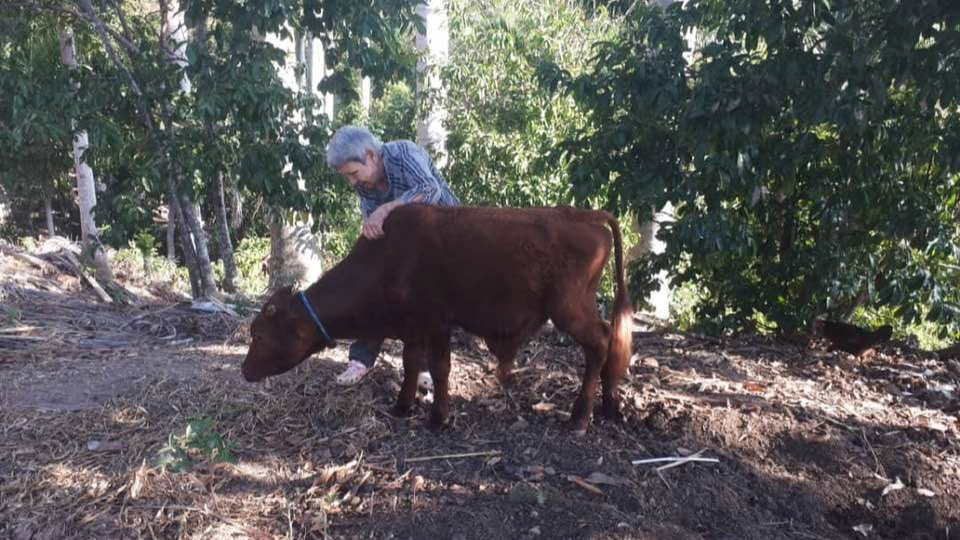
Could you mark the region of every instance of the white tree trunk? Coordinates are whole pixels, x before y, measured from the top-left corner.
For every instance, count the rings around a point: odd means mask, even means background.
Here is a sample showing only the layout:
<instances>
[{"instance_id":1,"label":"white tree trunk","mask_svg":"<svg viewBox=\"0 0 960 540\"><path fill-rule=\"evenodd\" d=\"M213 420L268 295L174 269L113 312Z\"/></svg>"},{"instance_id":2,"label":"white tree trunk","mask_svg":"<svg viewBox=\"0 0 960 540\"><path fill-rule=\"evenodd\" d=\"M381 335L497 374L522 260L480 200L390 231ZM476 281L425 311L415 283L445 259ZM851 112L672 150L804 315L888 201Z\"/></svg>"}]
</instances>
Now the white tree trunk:
<instances>
[{"instance_id":1,"label":"white tree trunk","mask_svg":"<svg viewBox=\"0 0 960 540\"><path fill-rule=\"evenodd\" d=\"M418 115L417 130L417 141L421 146L431 149L435 154L438 167L442 167L446 160L445 144L447 133L444 124L446 113L443 102L445 96L440 71L441 67L447 62L449 55L449 32L447 12L444 0L427 0L416 8L417 14L424 19L425 33L416 32L416 47L420 56L417 65L417 92L419 101L427 108Z\"/></svg>"},{"instance_id":2,"label":"white tree trunk","mask_svg":"<svg viewBox=\"0 0 960 540\"><path fill-rule=\"evenodd\" d=\"M172 212L169 212L169 216L166 227L167 260L173 263L176 263L176 250L175 246L176 238L176 227Z\"/></svg>"},{"instance_id":3,"label":"white tree trunk","mask_svg":"<svg viewBox=\"0 0 960 540\"><path fill-rule=\"evenodd\" d=\"M321 97L324 115L332 122L335 112L334 94L330 93L320 93L316 86L333 71L329 69L325 61L325 50L322 41L315 38L310 38L311 45L306 50L305 58L307 63L308 74L306 83L311 92Z\"/></svg>"},{"instance_id":4,"label":"white tree trunk","mask_svg":"<svg viewBox=\"0 0 960 540\"><path fill-rule=\"evenodd\" d=\"M180 219L180 232L185 261L191 273L191 284L194 298L207 298L216 296L218 291L215 281L199 207L184 193L179 190L181 174L180 164L171 162L169 171L168 188L171 210L178 206L180 211L171 211L171 215ZM168 63L176 65L180 70L179 90L183 94L191 92L192 86L184 68L189 64L186 54L187 40L187 32L183 12L180 8L178 0L160 0L162 18L161 37L164 58ZM169 141L172 146L176 138L176 132L169 109L169 104L164 104Z\"/></svg>"},{"instance_id":5,"label":"white tree trunk","mask_svg":"<svg viewBox=\"0 0 960 540\"><path fill-rule=\"evenodd\" d=\"M639 232L641 239L640 243L637 247L638 254L652 253L657 254L664 253L667 244L655 238L661 223L673 220L673 205L668 203L655 214L652 220L639 224L633 219L634 232ZM656 276L661 286L648 297L648 301L653 309L653 315L661 319L670 319L669 307L672 296L672 291L669 284L668 272L662 271ZM677 1L687 2L684 0L652 0L659 5L664 8ZM686 36L691 52L695 41L695 34L691 30ZM693 54L688 51L684 56L690 62Z\"/></svg>"},{"instance_id":6,"label":"white tree trunk","mask_svg":"<svg viewBox=\"0 0 960 540\"><path fill-rule=\"evenodd\" d=\"M309 220L305 222L294 217L282 216L284 212L275 210L270 221L271 250L268 265L270 291L285 286L306 287L319 279L323 272L321 238L311 232Z\"/></svg>"},{"instance_id":7,"label":"white tree trunk","mask_svg":"<svg viewBox=\"0 0 960 540\"><path fill-rule=\"evenodd\" d=\"M322 239L311 231L310 220L300 219L295 213L287 212L278 207L272 207L271 212L270 232L271 240L271 254L268 266L270 290L286 285L305 286L315 282L322 274ZM272 34L264 36L257 32L253 32L253 39L267 41L284 51L285 63L277 67L281 80L290 90L298 90L304 93L313 92L311 88L306 64L308 56L314 56L313 50L315 41L307 36L296 35L293 40L282 39ZM303 66L304 76L297 76L297 68ZM305 190L305 183L300 179L298 189ZM287 172L293 167L288 161L283 172ZM301 144L310 144L306 139L301 139Z\"/></svg>"},{"instance_id":8,"label":"white tree trunk","mask_svg":"<svg viewBox=\"0 0 960 540\"><path fill-rule=\"evenodd\" d=\"M365 118L369 119L372 99L371 79L368 77L363 77L361 80L361 89L360 93L361 99L361 108Z\"/></svg>"},{"instance_id":9,"label":"white tree trunk","mask_svg":"<svg viewBox=\"0 0 960 540\"><path fill-rule=\"evenodd\" d=\"M634 231L640 235L640 241L628 258L633 259L646 253L661 254L666 250L666 244L655 237L661 224L673 220L672 212L673 208L669 202L660 211L655 213L652 220L641 223L635 218L632 219L631 225ZM661 271L656 278L660 285L657 290L653 291L647 299L652 308L652 315L658 318L666 320L670 318L670 304L672 293L669 283L669 276L667 271Z\"/></svg>"},{"instance_id":10,"label":"white tree trunk","mask_svg":"<svg viewBox=\"0 0 960 540\"><path fill-rule=\"evenodd\" d=\"M97 280L106 285L112 285L114 280L108 259L100 241L94 215L94 209L96 205L96 184L92 168L87 164L84 155L89 146L87 131L81 130L75 134L73 146L74 167L77 185L83 252L92 255ZM79 66L76 56L76 48L74 36L72 29L66 28L59 33L59 38L62 62L70 71L77 70Z\"/></svg>"},{"instance_id":11,"label":"white tree trunk","mask_svg":"<svg viewBox=\"0 0 960 540\"><path fill-rule=\"evenodd\" d=\"M180 92L186 94L192 92L192 85L185 70L189 64L186 53L188 41L187 28L184 19L184 14L179 5L179 0L166 0L167 10L164 14L161 31L165 43L164 58L169 63L175 64L181 69L180 86Z\"/></svg>"},{"instance_id":12,"label":"white tree trunk","mask_svg":"<svg viewBox=\"0 0 960 540\"><path fill-rule=\"evenodd\" d=\"M55 228L53 212L52 205L52 199L49 195L44 198L44 210L46 221L46 225L48 237L52 238L55 234Z\"/></svg>"}]
</instances>

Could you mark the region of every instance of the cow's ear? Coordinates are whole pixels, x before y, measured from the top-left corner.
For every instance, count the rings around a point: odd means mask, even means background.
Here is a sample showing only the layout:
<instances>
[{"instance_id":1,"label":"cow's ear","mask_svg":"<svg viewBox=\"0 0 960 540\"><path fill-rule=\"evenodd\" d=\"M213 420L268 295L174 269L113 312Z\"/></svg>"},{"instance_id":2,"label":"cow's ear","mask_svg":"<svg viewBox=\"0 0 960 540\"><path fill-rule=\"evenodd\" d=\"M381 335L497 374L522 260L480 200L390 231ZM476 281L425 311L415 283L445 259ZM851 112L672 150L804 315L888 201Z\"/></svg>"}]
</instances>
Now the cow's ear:
<instances>
[{"instance_id":1,"label":"cow's ear","mask_svg":"<svg viewBox=\"0 0 960 540\"><path fill-rule=\"evenodd\" d=\"M269 304L264 310L264 315L268 317L272 317L276 314L277 308L275 304Z\"/></svg>"}]
</instances>

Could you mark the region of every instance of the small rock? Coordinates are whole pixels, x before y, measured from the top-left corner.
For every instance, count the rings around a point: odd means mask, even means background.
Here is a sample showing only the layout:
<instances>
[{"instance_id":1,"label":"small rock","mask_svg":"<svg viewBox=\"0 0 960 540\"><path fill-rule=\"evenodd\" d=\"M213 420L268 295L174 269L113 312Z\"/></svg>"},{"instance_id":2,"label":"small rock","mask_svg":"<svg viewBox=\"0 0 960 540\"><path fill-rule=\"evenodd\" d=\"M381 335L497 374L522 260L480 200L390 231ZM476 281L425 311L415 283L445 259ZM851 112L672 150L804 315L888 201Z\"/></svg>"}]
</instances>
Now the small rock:
<instances>
[{"instance_id":1,"label":"small rock","mask_svg":"<svg viewBox=\"0 0 960 540\"><path fill-rule=\"evenodd\" d=\"M123 449L123 443L116 441L105 441L91 440L87 442L87 449L92 452L109 452L118 451Z\"/></svg>"},{"instance_id":2,"label":"small rock","mask_svg":"<svg viewBox=\"0 0 960 540\"><path fill-rule=\"evenodd\" d=\"M535 519L539 518L539 513L535 510L530 513L531 518Z\"/></svg>"},{"instance_id":3,"label":"small rock","mask_svg":"<svg viewBox=\"0 0 960 540\"><path fill-rule=\"evenodd\" d=\"M647 357L643 358L640 365L645 368L652 369L659 369L660 365L659 361L655 357Z\"/></svg>"},{"instance_id":4,"label":"small rock","mask_svg":"<svg viewBox=\"0 0 960 540\"><path fill-rule=\"evenodd\" d=\"M411 480L412 487L416 492L422 490L425 484L425 480L422 475L417 475Z\"/></svg>"},{"instance_id":5,"label":"small rock","mask_svg":"<svg viewBox=\"0 0 960 540\"><path fill-rule=\"evenodd\" d=\"M520 432L524 431L529 427L529 423L522 417L519 417L517 421L512 425L511 424L510 430L514 432Z\"/></svg>"},{"instance_id":6,"label":"small rock","mask_svg":"<svg viewBox=\"0 0 960 540\"><path fill-rule=\"evenodd\" d=\"M539 526L534 526L536 527L531 528L529 532L532 536L540 536L541 534L541 530Z\"/></svg>"}]
</instances>

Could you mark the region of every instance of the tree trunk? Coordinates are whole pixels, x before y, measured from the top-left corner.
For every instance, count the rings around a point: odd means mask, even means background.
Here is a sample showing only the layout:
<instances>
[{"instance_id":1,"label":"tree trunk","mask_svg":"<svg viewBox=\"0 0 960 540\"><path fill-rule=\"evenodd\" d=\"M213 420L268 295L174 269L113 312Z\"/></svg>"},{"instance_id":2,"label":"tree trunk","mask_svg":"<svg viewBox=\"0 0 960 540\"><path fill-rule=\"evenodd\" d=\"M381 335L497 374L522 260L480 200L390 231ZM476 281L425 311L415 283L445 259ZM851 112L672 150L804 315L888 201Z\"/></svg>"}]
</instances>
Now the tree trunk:
<instances>
[{"instance_id":1,"label":"tree trunk","mask_svg":"<svg viewBox=\"0 0 960 540\"><path fill-rule=\"evenodd\" d=\"M217 286L214 278L213 267L209 255L207 237L200 216L200 209L186 193L180 193L179 197L184 227L180 228L189 230L189 235L192 241L201 283L201 297L209 297L217 296Z\"/></svg>"},{"instance_id":2,"label":"tree trunk","mask_svg":"<svg viewBox=\"0 0 960 540\"><path fill-rule=\"evenodd\" d=\"M363 77L361 80L361 89L360 93L361 99L361 107L364 118L369 118L372 99L371 79L368 77Z\"/></svg>"},{"instance_id":3,"label":"tree trunk","mask_svg":"<svg viewBox=\"0 0 960 540\"><path fill-rule=\"evenodd\" d=\"M653 219L640 223L636 218L632 218L631 225L633 231L640 234L640 242L632 251L628 259L632 259L647 253L660 254L664 252L666 247L665 243L656 238L661 223L672 220L672 205L668 203L660 212L655 212ZM666 320L670 318L670 301L672 296L667 271L661 271L657 277L660 287L651 293L647 300L651 306L655 317Z\"/></svg>"},{"instance_id":4,"label":"tree trunk","mask_svg":"<svg viewBox=\"0 0 960 540\"><path fill-rule=\"evenodd\" d=\"M654 217L650 220L639 225L634 218L633 223L634 231L640 233L641 242L637 249L640 254L650 253L659 254L664 253L667 244L655 238L661 223L673 220L672 214L673 208L672 203L667 203L658 213L654 207ZM672 295L667 272L662 270L656 277L660 284L659 289L651 293L648 300L653 309L653 315L661 319L670 319L670 313L669 306ZM654 0L655 4L665 7L679 0ZM695 35L691 31L686 37L691 49L695 42ZM688 55L684 55L689 63L692 57Z\"/></svg>"},{"instance_id":5,"label":"tree trunk","mask_svg":"<svg viewBox=\"0 0 960 540\"><path fill-rule=\"evenodd\" d=\"M176 208L177 218L180 224L179 230L186 265L190 274L192 294L194 298L212 297L218 294L209 255L206 237L196 205L180 187L182 174L176 159L171 159L168 168L168 191L171 202L171 209ZM160 6L162 22L161 35L161 44L163 55L167 62L174 65L181 70L179 85L179 93L189 93L193 88L183 68L187 65L186 50L187 41L185 24L178 0L160 0ZM167 156L174 156L176 133L169 102L162 106L166 128L166 136L168 148Z\"/></svg>"},{"instance_id":6,"label":"tree trunk","mask_svg":"<svg viewBox=\"0 0 960 540\"><path fill-rule=\"evenodd\" d=\"M231 225L233 229L240 229L243 222L243 202L239 187L236 182L232 182L230 186L231 206Z\"/></svg>"},{"instance_id":7,"label":"tree trunk","mask_svg":"<svg viewBox=\"0 0 960 540\"><path fill-rule=\"evenodd\" d=\"M84 154L89 146L87 131L81 130L75 134L73 146L74 165L77 185L80 215L83 253L92 260L98 281L104 286L115 287L113 274L108 259L100 241L94 215L94 208L96 204L96 184L92 168L85 161ZM66 28L60 32L59 39L63 64L72 72L78 69L74 36L72 29Z\"/></svg>"},{"instance_id":8,"label":"tree trunk","mask_svg":"<svg viewBox=\"0 0 960 540\"><path fill-rule=\"evenodd\" d=\"M318 280L323 272L321 253L322 249L320 237L311 232L309 223L288 224L281 211L275 210L270 213L270 224L271 250L268 262L269 284L270 291L286 286L304 287Z\"/></svg>"},{"instance_id":9,"label":"tree trunk","mask_svg":"<svg viewBox=\"0 0 960 540\"><path fill-rule=\"evenodd\" d=\"M176 263L176 251L175 247L176 237L176 224L173 212L168 206L168 217L166 229L167 260L172 263Z\"/></svg>"},{"instance_id":10,"label":"tree trunk","mask_svg":"<svg viewBox=\"0 0 960 540\"><path fill-rule=\"evenodd\" d=\"M216 181L214 197L214 203L216 215L217 232L221 258L224 265L224 278L223 287L226 292L232 293L236 292L237 278L237 270L232 243L230 236L230 231L225 202L224 191L223 173L219 171L216 175Z\"/></svg>"},{"instance_id":11,"label":"tree trunk","mask_svg":"<svg viewBox=\"0 0 960 540\"><path fill-rule=\"evenodd\" d=\"M224 266L224 281L223 286L224 290L230 293L236 292L237 274L232 242L230 236L230 227L227 215L225 200L223 172L217 171L213 182L214 190L212 199L215 212L215 223L221 260ZM202 59L206 57L207 47L206 39L207 33L207 16L198 17L195 32L195 45ZM213 140L215 136L215 125L210 121L206 121L205 126L206 134L209 140Z\"/></svg>"},{"instance_id":12,"label":"tree trunk","mask_svg":"<svg viewBox=\"0 0 960 540\"><path fill-rule=\"evenodd\" d=\"M320 95L317 89L317 85L328 75L333 71L326 66L324 45L321 40L311 37L311 46L307 48L306 52L307 76L307 87L316 95ZM333 122L335 113L335 101L333 93L322 93L322 99L323 111L328 120Z\"/></svg>"},{"instance_id":13,"label":"tree trunk","mask_svg":"<svg viewBox=\"0 0 960 540\"><path fill-rule=\"evenodd\" d=\"M305 221L298 218L295 212L287 212L276 205L270 208L269 218L270 222L271 253L268 263L269 285L271 290L284 286L303 286L315 282L322 273L322 255L320 238L311 232L309 219ZM271 41L274 45L283 49L287 58L293 57L295 64L293 68L306 67L308 51L313 48L313 40L304 41L302 36L296 35L293 41L283 40L273 35L265 36L255 31L251 37L255 40ZM304 93L309 92L307 70L303 69L303 76L295 75L297 70L284 65L280 75L287 85L293 85ZM298 186L302 191L305 187L301 179Z\"/></svg>"},{"instance_id":14,"label":"tree trunk","mask_svg":"<svg viewBox=\"0 0 960 540\"><path fill-rule=\"evenodd\" d=\"M417 129L417 143L433 151L438 168L442 167L446 160L445 144L447 133L444 124L446 113L443 103L444 93L440 69L447 61L449 54L449 31L447 14L444 0L427 0L416 8L416 13L424 19L425 33L416 35L416 47L420 56L417 65L417 86L418 102L428 108L418 116Z\"/></svg>"},{"instance_id":15,"label":"tree trunk","mask_svg":"<svg viewBox=\"0 0 960 540\"><path fill-rule=\"evenodd\" d=\"M44 210L46 221L47 235L52 238L55 234L55 228L53 212L52 205L52 199L49 195L44 198Z\"/></svg>"},{"instance_id":16,"label":"tree trunk","mask_svg":"<svg viewBox=\"0 0 960 540\"><path fill-rule=\"evenodd\" d=\"M191 297L196 298L203 297L202 282L199 273L199 265L197 264L196 253L190 233L184 222L181 206L176 192L175 167L171 162L168 166L167 178L168 198L168 243L171 239L169 235L176 231L180 236L184 263L188 270L188 275L191 286ZM179 226L174 225L179 222ZM171 242L168 246L173 245Z\"/></svg>"}]
</instances>

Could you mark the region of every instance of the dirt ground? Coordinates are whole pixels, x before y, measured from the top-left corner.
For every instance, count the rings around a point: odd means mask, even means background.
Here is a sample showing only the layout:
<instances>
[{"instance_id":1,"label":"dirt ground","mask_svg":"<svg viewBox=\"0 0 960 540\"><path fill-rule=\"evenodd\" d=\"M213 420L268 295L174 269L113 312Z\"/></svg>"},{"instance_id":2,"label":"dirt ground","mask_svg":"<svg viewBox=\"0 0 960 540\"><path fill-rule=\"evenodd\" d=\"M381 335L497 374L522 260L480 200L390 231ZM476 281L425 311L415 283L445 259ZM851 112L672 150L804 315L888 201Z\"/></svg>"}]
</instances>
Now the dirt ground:
<instances>
[{"instance_id":1,"label":"dirt ground","mask_svg":"<svg viewBox=\"0 0 960 540\"><path fill-rule=\"evenodd\" d=\"M0 538L17 540L145 538L212 539L506 539L573 538L659 540L718 539L960 539L960 435L958 423L960 365L890 348L864 360L825 350L822 345L791 345L753 336L724 341L637 325L631 369L623 388L625 423L594 422L586 437L571 436L560 427L578 389L582 358L579 348L548 327L521 352L519 381L508 391L498 386L484 345L466 335L457 335L452 380L452 426L439 432L427 429L425 407L406 420L388 414L399 384L399 344L390 344L379 367L358 387L343 389L332 383L345 361L346 345L312 357L296 370L263 384L244 383L238 369L246 349L242 319L190 310L188 304L157 296L133 307L99 304L75 277L45 274L23 262L0 256L0 529ZM197 418L207 419L237 457L237 463L216 463L200 450L189 450L193 465L179 473L155 465L162 448ZM715 459L632 464L633 460L686 457Z\"/></svg>"}]
</instances>

